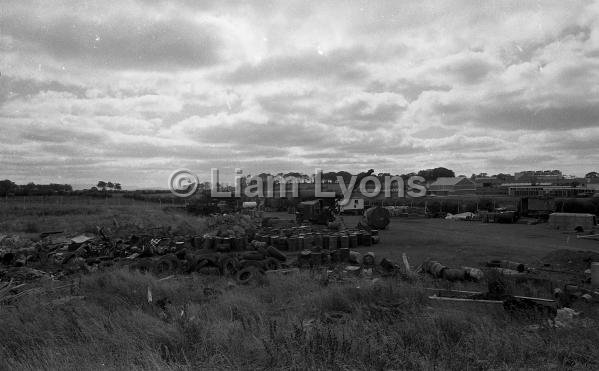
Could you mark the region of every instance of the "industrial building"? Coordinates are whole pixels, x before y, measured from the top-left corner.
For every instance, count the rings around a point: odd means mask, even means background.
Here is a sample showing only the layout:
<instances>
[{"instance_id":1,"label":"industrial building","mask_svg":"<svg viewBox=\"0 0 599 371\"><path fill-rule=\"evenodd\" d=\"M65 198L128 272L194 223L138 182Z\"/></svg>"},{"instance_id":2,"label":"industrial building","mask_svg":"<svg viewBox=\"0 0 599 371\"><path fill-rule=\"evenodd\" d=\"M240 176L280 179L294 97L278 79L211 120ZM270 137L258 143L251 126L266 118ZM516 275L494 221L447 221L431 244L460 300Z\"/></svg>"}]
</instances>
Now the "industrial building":
<instances>
[{"instance_id":1,"label":"industrial building","mask_svg":"<svg viewBox=\"0 0 599 371\"><path fill-rule=\"evenodd\" d=\"M462 194L476 194L476 184L471 180L465 177L440 177L430 185L429 190L430 195L438 195L442 196Z\"/></svg>"},{"instance_id":2,"label":"industrial building","mask_svg":"<svg viewBox=\"0 0 599 371\"><path fill-rule=\"evenodd\" d=\"M508 195L518 197L574 197L581 193L582 189L577 187L565 186L539 185L515 185L511 186L508 186Z\"/></svg>"}]
</instances>

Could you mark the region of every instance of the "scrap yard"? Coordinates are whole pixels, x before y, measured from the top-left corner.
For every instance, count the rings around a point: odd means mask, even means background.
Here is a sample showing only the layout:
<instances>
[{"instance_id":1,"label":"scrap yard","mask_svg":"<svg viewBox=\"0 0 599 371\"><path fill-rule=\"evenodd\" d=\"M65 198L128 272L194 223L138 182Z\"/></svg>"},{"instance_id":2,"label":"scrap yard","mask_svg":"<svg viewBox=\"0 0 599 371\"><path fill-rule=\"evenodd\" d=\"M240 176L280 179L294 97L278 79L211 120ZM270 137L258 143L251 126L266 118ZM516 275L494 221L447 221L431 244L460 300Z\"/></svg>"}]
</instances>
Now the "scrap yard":
<instances>
[{"instance_id":1,"label":"scrap yard","mask_svg":"<svg viewBox=\"0 0 599 371\"><path fill-rule=\"evenodd\" d=\"M266 370L270 371L439 370L599 370L599 0L543 1L303 1L135 0L117 1L2 0L0 16L0 370Z\"/></svg>"},{"instance_id":2,"label":"scrap yard","mask_svg":"<svg viewBox=\"0 0 599 371\"><path fill-rule=\"evenodd\" d=\"M547 223L488 223L478 216L433 218L417 213L393 213L380 207L363 215L330 213L331 220L316 217L312 222L285 212L257 212L245 209L233 213L194 217L182 210L167 211L176 215L177 225L146 225L116 216L86 232L78 232L66 225L64 230L44 230L38 233L5 233L0 236L0 309L5 319L22 317L24 308L50 308L57 313L125 301L132 303L166 327L197 326L198 311L216 305L225 310L241 310L234 298L270 292L272 304L261 303L274 310L287 311L279 291L294 289L301 295L332 295L337 298L304 299L291 295L288 303L299 307L282 322L300 320L308 340L315 336L309 328L333 329L354 318L368 318L364 308L374 308L395 317L404 327L410 311L424 311L428 328L443 318L465 325L462 318L475 317L499 331L515 331L542 337L548 331L578 331L593 328L599 319L599 289L595 262L599 262L599 243L593 229L584 233L560 230ZM252 332L260 336L271 321L265 318L254 324ZM313 300L326 300L320 310L303 307ZM140 203L127 205L129 214L143 210ZM161 215L160 206L145 211ZM324 304L327 300L341 300L344 304ZM222 324L229 319L219 317L212 319ZM252 304L248 310L264 314ZM360 346L355 338L348 347ZM56 218L45 218L54 227ZM375 322L385 318L375 314ZM336 355L329 362L340 362Z\"/></svg>"}]
</instances>

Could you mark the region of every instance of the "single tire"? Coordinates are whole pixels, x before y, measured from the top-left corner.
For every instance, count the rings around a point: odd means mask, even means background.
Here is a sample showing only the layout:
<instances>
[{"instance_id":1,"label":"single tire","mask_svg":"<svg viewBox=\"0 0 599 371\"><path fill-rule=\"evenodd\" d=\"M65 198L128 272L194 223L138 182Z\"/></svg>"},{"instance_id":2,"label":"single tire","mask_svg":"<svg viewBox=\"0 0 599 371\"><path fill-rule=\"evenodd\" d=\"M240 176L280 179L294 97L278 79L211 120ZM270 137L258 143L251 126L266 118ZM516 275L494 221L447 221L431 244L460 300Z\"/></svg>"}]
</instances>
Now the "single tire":
<instances>
[{"instance_id":1,"label":"single tire","mask_svg":"<svg viewBox=\"0 0 599 371\"><path fill-rule=\"evenodd\" d=\"M253 280L260 274L258 269L254 267L245 267L247 268L243 268L237 272L236 277L236 281L241 284L247 284L251 282Z\"/></svg>"},{"instance_id":2,"label":"single tire","mask_svg":"<svg viewBox=\"0 0 599 371\"><path fill-rule=\"evenodd\" d=\"M149 272L153 272L155 268L154 263L152 260L146 259L142 259L135 261L129 265L129 269L132 270L136 270L143 273Z\"/></svg>"},{"instance_id":3,"label":"single tire","mask_svg":"<svg viewBox=\"0 0 599 371\"><path fill-rule=\"evenodd\" d=\"M178 269L179 265L179 261L175 255L169 254L159 258L155 265L155 272L159 274L162 273L174 271Z\"/></svg>"},{"instance_id":4,"label":"single tire","mask_svg":"<svg viewBox=\"0 0 599 371\"><path fill-rule=\"evenodd\" d=\"M282 252L273 246L269 246L267 249L267 251L268 255L279 260L280 261L286 261L287 258L286 257Z\"/></svg>"},{"instance_id":5,"label":"single tire","mask_svg":"<svg viewBox=\"0 0 599 371\"><path fill-rule=\"evenodd\" d=\"M279 260L273 257L269 257L264 261L264 265L267 271L268 270L276 270L281 269L281 264Z\"/></svg>"},{"instance_id":6,"label":"single tire","mask_svg":"<svg viewBox=\"0 0 599 371\"><path fill-rule=\"evenodd\" d=\"M242 259L247 260L257 260L257 261L266 259L265 258L265 255L262 253L258 251L249 251L245 252L241 255Z\"/></svg>"},{"instance_id":7,"label":"single tire","mask_svg":"<svg viewBox=\"0 0 599 371\"><path fill-rule=\"evenodd\" d=\"M192 254L188 254L186 255L187 267L187 273L189 273L195 271L198 264L199 264L200 260L199 256Z\"/></svg>"},{"instance_id":8,"label":"single tire","mask_svg":"<svg viewBox=\"0 0 599 371\"><path fill-rule=\"evenodd\" d=\"M228 276L232 276L238 271L239 263L236 258L232 257L222 257L224 258L220 260L219 265L220 270L222 275Z\"/></svg>"},{"instance_id":9,"label":"single tire","mask_svg":"<svg viewBox=\"0 0 599 371\"><path fill-rule=\"evenodd\" d=\"M265 270L265 265L264 260L259 260L261 261L255 260L243 260L239 261L239 267L240 269L244 269L250 267L252 267L262 271Z\"/></svg>"},{"instance_id":10,"label":"single tire","mask_svg":"<svg viewBox=\"0 0 599 371\"><path fill-rule=\"evenodd\" d=\"M445 270L444 268L442 275L444 279L451 281L464 281L466 278L466 272L464 269L450 268L446 268Z\"/></svg>"}]
</instances>

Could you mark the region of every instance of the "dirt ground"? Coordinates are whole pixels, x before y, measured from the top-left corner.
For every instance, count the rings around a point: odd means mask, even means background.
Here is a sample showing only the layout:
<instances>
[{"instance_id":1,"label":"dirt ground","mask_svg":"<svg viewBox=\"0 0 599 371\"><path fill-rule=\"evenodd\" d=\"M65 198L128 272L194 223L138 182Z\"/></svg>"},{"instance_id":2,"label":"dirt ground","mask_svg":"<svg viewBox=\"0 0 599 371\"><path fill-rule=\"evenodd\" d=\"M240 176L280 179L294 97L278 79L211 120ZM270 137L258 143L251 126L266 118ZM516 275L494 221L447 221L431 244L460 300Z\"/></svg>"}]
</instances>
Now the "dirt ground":
<instances>
[{"instance_id":1,"label":"dirt ground","mask_svg":"<svg viewBox=\"0 0 599 371\"><path fill-rule=\"evenodd\" d=\"M577 239L575 234L568 234L552 229L546 224L529 225L521 224L503 224L462 221L455 221L440 219L393 217L387 229L380 231L381 243L370 247L361 247L356 250L361 252L372 251L379 257L386 257L397 262L401 261L401 253L406 253L412 266L416 266L429 257L451 266L471 265L476 266L491 259L506 259L535 265L543 257L553 251L561 249L599 251L599 242L594 240ZM361 220L360 216L342 216L347 227L353 227ZM291 218L287 213L271 213L282 219Z\"/></svg>"},{"instance_id":2,"label":"dirt ground","mask_svg":"<svg viewBox=\"0 0 599 371\"><path fill-rule=\"evenodd\" d=\"M417 218L393 218L387 229L380 232L381 243L371 248L381 256L385 255L395 259L400 258L402 251L406 253L413 265L419 264L429 256L448 265L476 265L491 259L505 259L533 264L553 250L564 249L599 251L599 242L591 240L577 239L575 234L567 234L552 229L546 224L529 225L519 224L502 224ZM351 223L346 216L346 223Z\"/></svg>"}]
</instances>

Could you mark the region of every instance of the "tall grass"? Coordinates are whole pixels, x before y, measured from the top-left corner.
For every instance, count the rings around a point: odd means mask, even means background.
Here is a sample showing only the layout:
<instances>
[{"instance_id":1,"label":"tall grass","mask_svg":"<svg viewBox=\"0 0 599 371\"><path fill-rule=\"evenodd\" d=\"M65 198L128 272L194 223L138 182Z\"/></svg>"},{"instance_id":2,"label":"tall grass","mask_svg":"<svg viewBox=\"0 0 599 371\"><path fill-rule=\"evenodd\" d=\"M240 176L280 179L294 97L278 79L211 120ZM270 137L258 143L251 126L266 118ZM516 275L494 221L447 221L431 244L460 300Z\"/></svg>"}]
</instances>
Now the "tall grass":
<instances>
[{"instance_id":1,"label":"tall grass","mask_svg":"<svg viewBox=\"0 0 599 371\"><path fill-rule=\"evenodd\" d=\"M160 281L155 277L125 270L115 270L82 277L74 294L86 296L84 300L74 300L61 304L53 301L59 294L54 292L26 298L9 306L0 307L0 369L80 369L85 368L170 369L485 369L567 367L597 369L599 360L597 321L566 329L554 329L542 326L537 330L530 330L527 323L487 316L475 317L467 312L447 311L431 308L421 287L393 280L376 282L357 280L344 283L323 285L307 273L246 286L236 286L225 278L199 276L179 277ZM153 303L147 301L148 286L152 292Z\"/></svg>"},{"instance_id":2,"label":"tall grass","mask_svg":"<svg viewBox=\"0 0 599 371\"><path fill-rule=\"evenodd\" d=\"M95 199L91 197L79 196L64 197L60 196L16 197L4 199L0 197L0 233L37 233L47 231L65 231L70 233L95 232L97 226L115 229L117 224L122 230L130 226L137 228L145 228L159 226L169 226L173 229L184 227L185 231L190 230L197 233L201 233L207 229L206 221L188 214L184 210L178 211L168 210L155 203L140 201L118 197L107 199Z\"/></svg>"}]
</instances>

